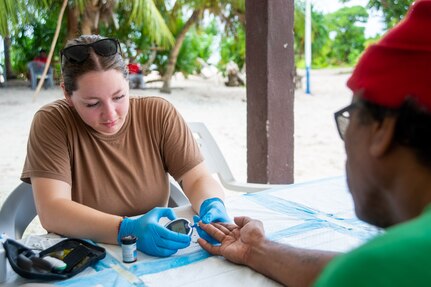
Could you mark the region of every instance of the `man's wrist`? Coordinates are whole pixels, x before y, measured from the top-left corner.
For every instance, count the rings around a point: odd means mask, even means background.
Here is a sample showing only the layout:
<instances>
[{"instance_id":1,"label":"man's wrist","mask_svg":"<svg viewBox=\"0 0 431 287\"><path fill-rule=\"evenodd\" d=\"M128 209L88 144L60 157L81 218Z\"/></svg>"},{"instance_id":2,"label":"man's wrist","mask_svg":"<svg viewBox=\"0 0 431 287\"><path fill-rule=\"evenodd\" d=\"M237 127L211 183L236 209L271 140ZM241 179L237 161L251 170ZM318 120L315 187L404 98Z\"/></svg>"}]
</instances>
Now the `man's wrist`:
<instances>
[{"instance_id":1,"label":"man's wrist","mask_svg":"<svg viewBox=\"0 0 431 287\"><path fill-rule=\"evenodd\" d=\"M268 253L267 250L270 244L272 243L265 238L258 242L253 242L245 253L244 256L244 264L254 269L255 270L259 270L261 267L262 258L266 257Z\"/></svg>"}]
</instances>

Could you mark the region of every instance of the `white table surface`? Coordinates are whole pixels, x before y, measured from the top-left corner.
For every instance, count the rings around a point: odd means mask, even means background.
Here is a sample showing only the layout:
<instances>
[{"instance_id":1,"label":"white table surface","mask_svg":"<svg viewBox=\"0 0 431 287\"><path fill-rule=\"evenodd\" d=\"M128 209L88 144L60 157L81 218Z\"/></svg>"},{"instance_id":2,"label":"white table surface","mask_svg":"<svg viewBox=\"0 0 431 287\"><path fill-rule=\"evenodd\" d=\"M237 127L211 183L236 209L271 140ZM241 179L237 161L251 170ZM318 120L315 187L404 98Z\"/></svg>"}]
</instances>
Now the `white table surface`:
<instances>
[{"instance_id":1,"label":"white table surface","mask_svg":"<svg viewBox=\"0 0 431 287\"><path fill-rule=\"evenodd\" d=\"M266 234L269 239L299 247L337 251L347 251L359 245L378 233L377 229L357 219L353 210L353 204L351 196L348 192L344 177L335 177L297 184L293 184L286 188L273 188L258 193L229 197L225 202L230 217L239 216L249 216L263 221ZM206 286L280 286L279 284L246 267L233 264L220 257L211 256L196 243L197 232L193 231L191 246L168 258L156 258L138 252L138 259L136 263L126 264L122 262L120 246L99 244L107 249L107 257L100 261L92 268L88 268L82 273L70 279L51 283L60 286L192 286L200 287ZM5 287L31 282L16 275L9 267ZM175 208L177 216L192 219L193 213L190 206Z\"/></svg>"}]
</instances>

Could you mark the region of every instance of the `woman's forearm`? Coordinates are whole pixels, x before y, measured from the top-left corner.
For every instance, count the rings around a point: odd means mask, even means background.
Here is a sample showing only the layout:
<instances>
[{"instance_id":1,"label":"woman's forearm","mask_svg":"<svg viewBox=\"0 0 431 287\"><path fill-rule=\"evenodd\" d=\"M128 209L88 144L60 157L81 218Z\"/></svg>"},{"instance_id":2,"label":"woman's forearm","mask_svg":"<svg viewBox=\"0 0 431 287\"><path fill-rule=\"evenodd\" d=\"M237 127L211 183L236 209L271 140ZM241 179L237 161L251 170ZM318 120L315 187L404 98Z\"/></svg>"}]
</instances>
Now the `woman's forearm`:
<instances>
[{"instance_id":1,"label":"woman's forearm","mask_svg":"<svg viewBox=\"0 0 431 287\"><path fill-rule=\"evenodd\" d=\"M122 219L120 216L105 213L78 203L71 200L71 189L70 185L62 181L45 178L31 178L32 185L36 207L42 226L49 231L69 237L75 237L89 239L99 242L117 244L118 227Z\"/></svg>"},{"instance_id":2,"label":"woman's forearm","mask_svg":"<svg viewBox=\"0 0 431 287\"><path fill-rule=\"evenodd\" d=\"M213 178L206 168L204 163L201 163L183 175L182 179L181 179L183 190L186 195L190 201L195 212L198 213L201 205L204 200L208 198L217 197L224 200L224 193L223 189L219 183Z\"/></svg>"},{"instance_id":3,"label":"woman's forearm","mask_svg":"<svg viewBox=\"0 0 431 287\"><path fill-rule=\"evenodd\" d=\"M204 177L197 180L194 183L190 188L189 194L187 195L191 203L194 210L198 213L201 205L204 200L210 198L216 197L224 200L224 192L220 185L216 180L209 176L210 177Z\"/></svg>"},{"instance_id":4,"label":"woman's forearm","mask_svg":"<svg viewBox=\"0 0 431 287\"><path fill-rule=\"evenodd\" d=\"M73 237L89 239L99 242L111 244L117 244L117 240L118 228L122 218L121 216L113 215L101 212L94 209L66 199L56 199L54 204L50 205L50 211L40 218L43 227L49 231L69 237Z\"/></svg>"}]
</instances>

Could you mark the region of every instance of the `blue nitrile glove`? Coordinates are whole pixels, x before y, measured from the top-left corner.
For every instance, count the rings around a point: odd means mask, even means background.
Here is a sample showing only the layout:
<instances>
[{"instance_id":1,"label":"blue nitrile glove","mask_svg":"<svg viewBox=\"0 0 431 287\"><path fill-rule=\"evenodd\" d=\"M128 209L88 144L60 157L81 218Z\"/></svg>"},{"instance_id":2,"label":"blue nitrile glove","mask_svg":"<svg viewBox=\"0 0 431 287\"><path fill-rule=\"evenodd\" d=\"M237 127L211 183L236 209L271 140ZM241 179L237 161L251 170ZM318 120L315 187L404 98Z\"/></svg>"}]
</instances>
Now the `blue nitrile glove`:
<instances>
[{"instance_id":1,"label":"blue nitrile glove","mask_svg":"<svg viewBox=\"0 0 431 287\"><path fill-rule=\"evenodd\" d=\"M196 229L200 237L212 244L220 243L214 239L199 227L197 224L200 221L207 224L213 222L231 222L231 220L227 214L225 206L222 200L218 198L209 198L202 203L200 207L199 216L195 215L193 219L196 226Z\"/></svg>"},{"instance_id":2,"label":"blue nitrile glove","mask_svg":"<svg viewBox=\"0 0 431 287\"><path fill-rule=\"evenodd\" d=\"M137 249L149 255L163 257L169 256L175 253L180 249L188 247L190 244L191 239L189 236L172 231L159 224L158 221L163 217L167 217L171 220L176 218L174 211L169 208L162 208L156 207L144 215L136 219L124 218L120 226L117 240L121 245L121 238L128 235L133 235L137 237Z\"/></svg>"}]
</instances>

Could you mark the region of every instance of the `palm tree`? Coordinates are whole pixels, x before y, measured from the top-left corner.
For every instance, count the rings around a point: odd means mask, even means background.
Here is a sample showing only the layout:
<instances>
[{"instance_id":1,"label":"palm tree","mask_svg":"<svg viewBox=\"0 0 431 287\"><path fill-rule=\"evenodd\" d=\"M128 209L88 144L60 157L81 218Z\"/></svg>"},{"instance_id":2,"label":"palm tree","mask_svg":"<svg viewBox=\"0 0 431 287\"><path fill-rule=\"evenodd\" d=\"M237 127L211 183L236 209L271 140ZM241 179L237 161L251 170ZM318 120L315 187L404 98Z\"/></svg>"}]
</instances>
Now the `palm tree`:
<instances>
[{"instance_id":1,"label":"palm tree","mask_svg":"<svg viewBox=\"0 0 431 287\"><path fill-rule=\"evenodd\" d=\"M163 86L159 92L166 93L171 93L170 82L172 77L175 71L176 62L178 57L179 52L181 48L187 33L193 25L201 19L203 11L202 9L195 9L192 14L187 20L177 36L176 35L175 43L170 52L169 58L165 73L163 77Z\"/></svg>"},{"instance_id":2,"label":"palm tree","mask_svg":"<svg viewBox=\"0 0 431 287\"><path fill-rule=\"evenodd\" d=\"M146 25L149 38L158 45L164 47L170 47L173 43L173 36L156 6L154 0L124 0L120 1L112 0L75 0L69 2L69 8L70 12L69 22L73 21L73 17L80 19L72 24L70 33L73 37L73 32L78 30L77 26L81 23L81 34L92 34L97 33L100 21L102 21L106 24L112 24L118 29L118 21L116 13L116 9L121 9L130 13L129 18L129 23L133 23L138 26Z\"/></svg>"},{"instance_id":3,"label":"palm tree","mask_svg":"<svg viewBox=\"0 0 431 287\"><path fill-rule=\"evenodd\" d=\"M223 20L232 18L228 17L222 17L224 12L228 11L238 16L243 22L245 25L245 0L202 0L184 1L177 0L174 6L167 16L169 20L167 21L170 25L171 30L176 36L175 43L170 52L170 53L166 70L163 76L163 86L160 91L164 93L171 93L171 87L170 82L175 70L176 63L178 55L188 31L201 20L204 12L207 11L212 14L219 17ZM175 33L179 21L178 18L183 16L184 7L192 11L191 15L187 19L177 33ZM167 12L166 6L163 4L159 10ZM161 4L161 0L157 3Z\"/></svg>"},{"instance_id":4,"label":"palm tree","mask_svg":"<svg viewBox=\"0 0 431 287\"><path fill-rule=\"evenodd\" d=\"M122 8L130 13L129 18L130 23L133 23L138 26L147 26L148 36L153 42L159 46L167 48L171 46L174 41L172 34L164 21L153 0L124 0L120 1L112 0L69 0L67 4L67 38L73 38L81 34L92 34L98 32L99 24L102 21L109 24L117 25L117 17L115 12L118 7ZM9 54L9 43L10 31L30 21L35 11L45 9L51 11L57 11L62 4L63 0L52 0L49 4L47 0L2 0L0 3L0 34L5 40L5 58L7 75L11 75L11 68Z\"/></svg>"},{"instance_id":5,"label":"palm tree","mask_svg":"<svg viewBox=\"0 0 431 287\"><path fill-rule=\"evenodd\" d=\"M9 24L14 26L18 26L21 20L21 24L25 24L30 17L31 11L26 9L26 5L25 1L7 0L2 0L0 3L0 36L4 37L4 42L5 64L6 74L8 78L14 77L13 72L11 67L10 54L10 46L11 42ZM35 3L33 4L48 7L46 0L36 0L32 2Z\"/></svg>"}]
</instances>

